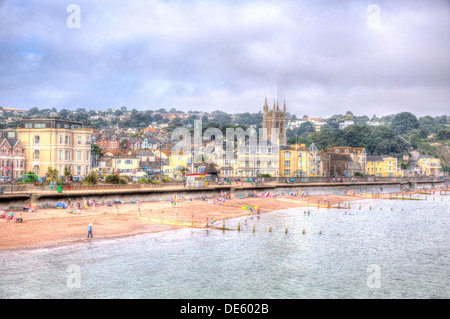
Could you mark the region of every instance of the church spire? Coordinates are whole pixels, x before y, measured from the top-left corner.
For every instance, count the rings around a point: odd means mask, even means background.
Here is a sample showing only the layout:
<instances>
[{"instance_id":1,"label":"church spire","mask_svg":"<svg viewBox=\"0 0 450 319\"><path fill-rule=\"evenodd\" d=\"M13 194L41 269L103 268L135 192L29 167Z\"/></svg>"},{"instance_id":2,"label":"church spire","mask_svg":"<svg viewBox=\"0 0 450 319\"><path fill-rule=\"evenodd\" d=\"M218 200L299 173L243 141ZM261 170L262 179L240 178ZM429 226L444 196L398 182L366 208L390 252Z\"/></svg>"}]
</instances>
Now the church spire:
<instances>
[{"instance_id":1,"label":"church spire","mask_svg":"<svg viewBox=\"0 0 450 319\"><path fill-rule=\"evenodd\" d=\"M286 113L286 104L284 99L283 112Z\"/></svg>"},{"instance_id":2,"label":"church spire","mask_svg":"<svg viewBox=\"0 0 450 319\"><path fill-rule=\"evenodd\" d=\"M265 99L264 107L263 108L264 112L267 112L268 111L267 96L266 94Z\"/></svg>"}]
</instances>

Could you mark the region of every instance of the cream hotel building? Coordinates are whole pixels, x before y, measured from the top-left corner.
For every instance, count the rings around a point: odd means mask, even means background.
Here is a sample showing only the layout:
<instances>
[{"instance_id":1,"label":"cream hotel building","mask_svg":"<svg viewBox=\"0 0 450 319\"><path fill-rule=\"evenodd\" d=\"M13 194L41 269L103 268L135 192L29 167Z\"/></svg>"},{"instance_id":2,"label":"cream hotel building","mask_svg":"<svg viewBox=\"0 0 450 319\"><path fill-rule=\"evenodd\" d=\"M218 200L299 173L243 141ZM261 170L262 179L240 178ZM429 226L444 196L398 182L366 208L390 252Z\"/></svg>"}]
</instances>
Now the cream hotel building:
<instances>
[{"instance_id":1,"label":"cream hotel building","mask_svg":"<svg viewBox=\"0 0 450 319\"><path fill-rule=\"evenodd\" d=\"M86 176L92 169L91 147L93 132L92 128L83 126L81 122L58 119L26 119L19 122L17 129L18 139L22 142L26 161L25 172L32 171L40 177L45 176L49 166L58 170L59 176L63 176L66 167L73 176Z\"/></svg>"}]
</instances>

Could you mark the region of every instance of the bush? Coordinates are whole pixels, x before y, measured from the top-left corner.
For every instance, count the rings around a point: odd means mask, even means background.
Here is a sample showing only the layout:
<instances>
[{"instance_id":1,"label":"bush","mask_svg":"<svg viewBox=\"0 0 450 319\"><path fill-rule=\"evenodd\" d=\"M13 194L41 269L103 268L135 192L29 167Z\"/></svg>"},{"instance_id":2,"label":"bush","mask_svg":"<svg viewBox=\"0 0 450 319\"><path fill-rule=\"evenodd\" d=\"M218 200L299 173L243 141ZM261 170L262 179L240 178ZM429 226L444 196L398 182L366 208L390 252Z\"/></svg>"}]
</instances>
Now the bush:
<instances>
[{"instance_id":1,"label":"bush","mask_svg":"<svg viewBox=\"0 0 450 319\"><path fill-rule=\"evenodd\" d=\"M139 184L150 184L151 182L148 178L144 177L142 177L138 179L136 183Z\"/></svg>"},{"instance_id":2,"label":"bush","mask_svg":"<svg viewBox=\"0 0 450 319\"><path fill-rule=\"evenodd\" d=\"M82 181L82 185L95 185L97 184L99 180L99 176L97 172L96 171L92 171L92 172L88 174L84 180Z\"/></svg>"},{"instance_id":3,"label":"bush","mask_svg":"<svg viewBox=\"0 0 450 319\"><path fill-rule=\"evenodd\" d=\"M120 177L117 173L113 173L111 174L106 176L105 181L106 183L115 184L119 184L120 182Z\"/></svg>"},{"instance_id":4,"label":"bush","mask_svg":"<svg viewBox=\"0 0 450 319\"><path fill-rule=\"evenodd\" d=\"M119 183L122 184L128 184L128 179L124 177L120 177L119 179Z\"/></svg>"},{"instance_id":5,"label":"bush","mask_svg":"<svg viewBox=\"0 0 450 319\"><path fill-rule=\"evenodd\" d=\"M170 179L168 177L164 177L160 180L165 183L171 182L170 181Z\"/></svg>"}]
</instances>

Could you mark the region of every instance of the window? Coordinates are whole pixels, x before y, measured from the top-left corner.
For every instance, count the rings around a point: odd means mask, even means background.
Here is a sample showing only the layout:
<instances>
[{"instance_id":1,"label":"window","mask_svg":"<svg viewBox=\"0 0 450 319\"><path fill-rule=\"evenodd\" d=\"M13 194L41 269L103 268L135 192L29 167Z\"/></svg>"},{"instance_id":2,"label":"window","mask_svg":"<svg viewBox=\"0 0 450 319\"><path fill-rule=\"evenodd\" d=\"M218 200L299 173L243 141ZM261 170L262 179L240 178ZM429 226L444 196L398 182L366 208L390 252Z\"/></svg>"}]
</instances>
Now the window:
<instances>
[{"instance_id":1,"label":"window","mask_svg":"<svg viewBox=\"0 0 450 319\"><path fill-rule=\"evenodd\" d=\"M63 157L63 152L61 149L59 152L59 160L62 161Z\"/></svg>"},{"instance_id":2,"label":"window","mask_svg":"<svg viewBox=\"0 0 450 319\"><path fill-rule=\"evenodd\" d=\"M85 175L88 175L89 173L89 166L85 166Z\"/></svg>"},{"instance_id":3,"label":"window","mask_svg":"<svg viewBox=\"0 0 450 319\"><path fill-rule=\"evenodd\" d=\"M32 126L33 128L32 123L26 123L25 126L25 128L32 128Z\"/></svg>"},{"instance_id":4,"label":"window","mask_svg":"<svg viewBox=\"0 0 450 319\"><path fill-rule=\"evenodd\" d=\"M76 155L76 159L77 161L81 161L81 151L77 151Z\"/></svg>"},{"instance_id":5,"label":"window","mask_svg":"<svg viewBox=\"0 0 450 319\"><path fill-rule=\"evenodd\" d=\"M39 160L40 153L39 150L35 150L34 153L34 158L35 160Z\"/></svg>"},{"instance_id":6,"label":"window","mask_svg":"<svg viewBox=\"0 0 450 319\"><path fill-rule=\"evenodd\" d=\"M39 145L40 143L40 138L37 134L35 137L34 135L34 143L35 145Z\"/></svg>"},{"instance_id":7,"label":"window","mask_svg":"<svg viewBox=\"0 0 450 319\"><path fill-rule=\"evenodd\" d=\"M78 146L79 145L81 145L81 139L80 135L77 139Z\"/></svg>"},{"instance_id":8,"label":"window","mask_svg":"<svg viewBox=\"0 0 450 319\"><path fill-rule=\"evenodd\" d=\"M89 153L87 150L85 153L86 157L85 155L85 161L89 161Z\"/></svg>"},{"instance_id":9,"label":"window","mask_svg":"<svg viewBox=\"0 0 450 319\"><path fill-rule=\"evenodd\" d=\"M33 168L34 173L37 175L39 175L39 165L35 165Z\"/></svg>"},{"instance_id":10,"label":"window","mask_svg":"<svg viewBox=\"0 0 450 319\"><path fill-rule=\"evenodd\" d=\"M68 158L68 152L69 151L65 150L65 159L67 162Z\"/></svg>"},{"instance_id":11,"label":"window","mask_svg":"<svg viewBox=\"0 0 450 319\"><path fill-rule=\"evenodd\" d=\"M125 164L132 164L132 160L125 160Z\"/></svg>"},{"instance_id":12,"label":"window","mask_svg":"<svg viewBox=\"0 0 450 319\"><path fill-rule=\"evenodd\" d=\"M285 158L291 158L291 153L289 152L285 152Z\"/></svg>"},{"instance_id":13,"label":"window","mask_svg":"<svg viewBox=\"0 0 450 319\"><path fill-rule=\"evenodd\" d=\"M65 136L65 144L68 145L68 140L69 142L68 136Z\"/></svg>"},{"instance_id":14,"label":"window","mask_svg":"<svg viewBox=\"0 0 450 319\"><path fill-rule=\"evenodd\" d=\"M35 123L34 127L37 128L44 128L47 126L43 123Z\"/></svg>"},{"instance_id":15,"label":"window","mask_svg":"<svg viewBox=\"0 0 450 319\"><path fill-rule=\"evenodd\" d=\"M64 136L60 135L59 140L59 144L63 144L63 137Z\"/></svg>"},{"instance_id":16,"label":"window","mask_svg":"<svg viewBox=\"0 0 450 319\"><path fill-rule=\"evenodd\" d=\"M77 174L78 176L81 175L81 166L77 166Z\"/></svg>"},{"instance_id":17,"label":"window","mask_svg":"<svg viewBox=\"0 0 450 319\"><path fill-rule=\"evenodd\" d=\"M284 163L285 168L286 167L290 167L290 160L285 160Z\"/></svg>"},{"instance_id":18,"label":"window","mask_svg":"<svg viewBox=\"0 0 450 319\"><path fill-rule=\"evenodd\" d=\"M285 169L284 172L285 177L286 176L290 176L290 169Z\"/></svg>"}]
</instances>

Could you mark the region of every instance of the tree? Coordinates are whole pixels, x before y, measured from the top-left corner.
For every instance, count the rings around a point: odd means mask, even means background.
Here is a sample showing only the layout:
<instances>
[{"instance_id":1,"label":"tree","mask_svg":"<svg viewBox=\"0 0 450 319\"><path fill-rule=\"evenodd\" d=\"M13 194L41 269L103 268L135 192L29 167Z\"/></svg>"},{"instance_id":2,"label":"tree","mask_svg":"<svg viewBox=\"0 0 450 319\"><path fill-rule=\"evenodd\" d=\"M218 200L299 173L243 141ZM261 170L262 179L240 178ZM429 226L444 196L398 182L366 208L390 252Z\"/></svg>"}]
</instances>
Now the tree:
<instances>
[{"instance_id":1,"label":"tree","mask_svg":"<svg viewBox=\"0 0 450 319\"><path fill-rule=\"evenodd\" d=\"M47 173L48 180L49 179L53 181L57 180L58 176L58 170L56 169L52 169L52 167L50 166L48 166Z\"/></svg>"},{"instance_id":2,"label":"tree","mask_svg":"<svg viewBox=\"0 0 450 319\"><path fill-rule=\"evenodd\" d=\"M403 113L398 113L393 119L391 125L392 130L397 134L399 135L404 134L406 134L412 130L415 129L419 128L420 125L418 120L417 120L416 116L409 112L401 112Z\"/></svg>"},{"instance_id":3,"label":"tree","mask_svg":"<svg viewBox=\"0 0 450 319\"><path fill-rule=\"evenodd\" d=\"M437 132L436 137L436 139L441 140L439 141L450 140L450 128L446 128Z\"/></svg>"}]
</instances>

